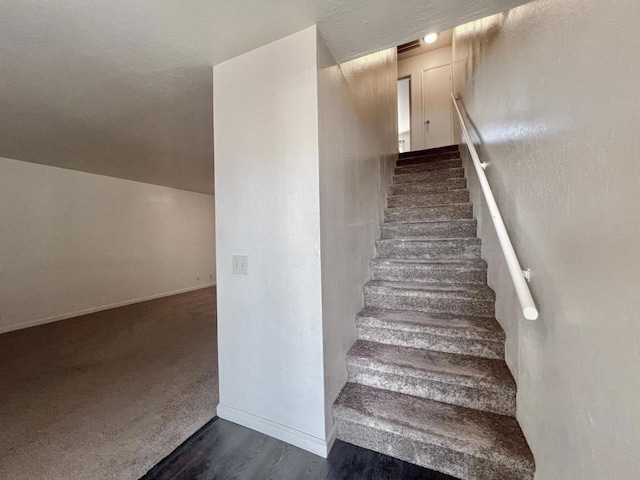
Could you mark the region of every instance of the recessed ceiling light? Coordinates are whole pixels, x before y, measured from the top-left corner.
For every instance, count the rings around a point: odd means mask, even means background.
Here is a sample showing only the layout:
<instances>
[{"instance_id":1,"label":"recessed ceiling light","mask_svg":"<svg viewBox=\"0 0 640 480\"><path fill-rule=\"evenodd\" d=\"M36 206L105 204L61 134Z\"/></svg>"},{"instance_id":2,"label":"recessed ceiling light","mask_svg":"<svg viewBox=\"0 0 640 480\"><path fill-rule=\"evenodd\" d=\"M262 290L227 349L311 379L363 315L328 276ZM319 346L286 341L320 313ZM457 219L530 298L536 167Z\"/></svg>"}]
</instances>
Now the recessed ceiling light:
<instances>
[{"instance_id":1,"label":"recessed ceiling light","mask_svg":"<svg viewBox=\"0 0 640 480\"><path fill-rule=\"evenodd\" d=\"M430 44L435 43L438 38L438 33L428 33L424 38L425 43Z\"/></svg>"}]
</instances>

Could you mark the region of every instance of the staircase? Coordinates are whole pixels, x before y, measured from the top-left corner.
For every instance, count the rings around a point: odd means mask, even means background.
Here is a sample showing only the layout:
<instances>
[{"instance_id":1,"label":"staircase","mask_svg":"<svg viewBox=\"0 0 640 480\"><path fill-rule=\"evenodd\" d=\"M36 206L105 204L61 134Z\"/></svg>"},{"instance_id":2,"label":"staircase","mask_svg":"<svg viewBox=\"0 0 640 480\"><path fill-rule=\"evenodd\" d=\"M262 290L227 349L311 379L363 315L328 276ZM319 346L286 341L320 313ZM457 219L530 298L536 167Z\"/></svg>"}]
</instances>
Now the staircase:
<instances>
[{"instance_id":1,"label":"staircase","mask_svg":"<svg viewBox=\"0 0 640 480\"><path fill-rule=\"evenodd\" d=\"M348 381L332 408L339 439L466 480L516 480L533 478L534 460L515 417L516 385L504 361L504 334L494 317L495 295L486 283L487 264L480 258L480 246L458 148L453 146L401 155L387 201L388 206L377 247L378 257L371 262L372 280L364 286L365 307L356 318L357 340L347 355Z\"/></svg>"}]
</instances>

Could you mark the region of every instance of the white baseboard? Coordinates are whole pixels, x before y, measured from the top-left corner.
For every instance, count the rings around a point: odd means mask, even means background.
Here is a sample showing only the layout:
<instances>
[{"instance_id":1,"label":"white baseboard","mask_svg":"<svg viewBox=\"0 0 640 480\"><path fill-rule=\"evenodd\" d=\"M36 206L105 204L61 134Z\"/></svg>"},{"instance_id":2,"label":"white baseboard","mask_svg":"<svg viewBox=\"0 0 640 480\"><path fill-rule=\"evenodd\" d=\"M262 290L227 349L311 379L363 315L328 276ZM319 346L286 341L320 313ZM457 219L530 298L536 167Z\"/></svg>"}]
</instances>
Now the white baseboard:
<instances>
[{"instance_id":1,"label":"white baseboard","mask_svg":"<svg viewBox=\"0 0 640 480\"><path fill-rule=\"evenodd\" d=\"M54 322L111 309L143 302L179 294L198 290L215 286L215 283L207 283L209 284L200 285L172 291L115 303L68 313L52 316L6 327L0 327L0 334L22 329Z\"/></svg>"},{"instance_id":2,"label":"white baseboard","mask_svg":"<svg viewBox=\"0 0 640 480\"><path fill-rule=\"evenodd\" d=\"M217 414L221 418L257 431L295 446L320 456L326 459L335 439L335 429L332 429L329 439L323 439L256 415L239 409L221 404L217 406Z\"/></svg>"},{"instance_id":3,"label":"white baseboard","mask_svg":"<svg viewBox=\"0 0 640 480\"><path fill-rule=\"evenodd\" d=\"M337 438L337 431L335 423L334 423L328 435L327 442L327 455L329 454Z\"/></svg>"}]
</instances>

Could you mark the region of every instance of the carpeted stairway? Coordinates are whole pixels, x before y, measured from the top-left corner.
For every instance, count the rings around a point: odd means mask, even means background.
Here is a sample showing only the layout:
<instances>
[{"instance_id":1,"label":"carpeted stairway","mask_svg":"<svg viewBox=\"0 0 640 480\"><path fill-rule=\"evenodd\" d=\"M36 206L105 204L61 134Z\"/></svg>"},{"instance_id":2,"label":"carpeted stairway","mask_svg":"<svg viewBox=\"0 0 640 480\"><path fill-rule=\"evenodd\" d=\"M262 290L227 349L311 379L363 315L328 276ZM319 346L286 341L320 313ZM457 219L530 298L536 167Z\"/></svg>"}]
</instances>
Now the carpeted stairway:
<instances>
[{"instance_id":1,"label":"carpeted stairway","mask_svg":"<svg viewBox=\"0 0 640 480\"><path fill-rule=\"evenodd\" d=\"M387 201L388 206L377 247L378 257L371 262L372 280L364 286L365 307L356 318L357 340L347 355L348 382L334 404L333 411L339 439L467 480L516 480L533 478L534 460L515 417L516 385L504 361L504 334L494 317L495 295L486 283L486 264L480 257L480 246L458 148L454 146L401 155Z\"/></svg>"}]
</instances>

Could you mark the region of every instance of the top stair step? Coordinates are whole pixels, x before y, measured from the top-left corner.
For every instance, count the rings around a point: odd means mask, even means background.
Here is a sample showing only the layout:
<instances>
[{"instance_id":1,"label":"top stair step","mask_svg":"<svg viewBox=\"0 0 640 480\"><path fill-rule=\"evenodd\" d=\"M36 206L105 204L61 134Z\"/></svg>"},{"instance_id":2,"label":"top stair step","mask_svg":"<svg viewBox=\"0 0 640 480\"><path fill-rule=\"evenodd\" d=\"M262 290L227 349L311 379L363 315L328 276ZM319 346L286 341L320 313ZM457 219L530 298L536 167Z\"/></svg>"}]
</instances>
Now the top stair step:
<instances>
[{"instance_id":1,"label":"top stair step","mask_svg":"<svg viewBox=\"0 0 640 480\"><path fill-rule=\"evenodd\" d=\"M416 157L426 156L452 152L459 152L459 147L456 143L456 145L451 145L433 148L400 153L399 156L399 160L404 160Z\"/></svg>"},{"instance_id":2,"label":"top stair step","mask_svg":"<svg viewBox=\"0 0 640 480\"><path fill-rule=\"evenodd\" d=\"M456 145L451 147L443 147L436 149L416 151L417 152L408 152L400 154L396 166L400 167L434 161L460 158L460 152Z\"/></svg>"},{"instance_id":3,"label":"top stair step","mask_svg":"<svg viewBox=\"0 0 640 480\"><path fill-rule=\"evenodd\" d=\"M434 171L449 168L453 168L462 167L462 160L458 158L453 159L439 160L432 160L417 164L405 166L398 166L395 170L395 174L410 173L415 173L425 171Z\"/></svg>"}]
</instances>

